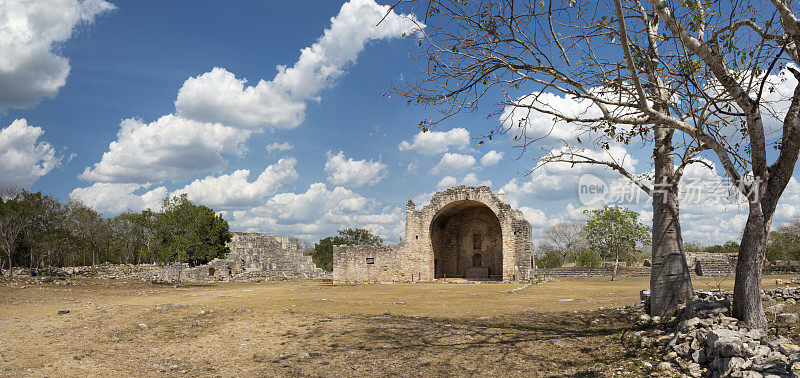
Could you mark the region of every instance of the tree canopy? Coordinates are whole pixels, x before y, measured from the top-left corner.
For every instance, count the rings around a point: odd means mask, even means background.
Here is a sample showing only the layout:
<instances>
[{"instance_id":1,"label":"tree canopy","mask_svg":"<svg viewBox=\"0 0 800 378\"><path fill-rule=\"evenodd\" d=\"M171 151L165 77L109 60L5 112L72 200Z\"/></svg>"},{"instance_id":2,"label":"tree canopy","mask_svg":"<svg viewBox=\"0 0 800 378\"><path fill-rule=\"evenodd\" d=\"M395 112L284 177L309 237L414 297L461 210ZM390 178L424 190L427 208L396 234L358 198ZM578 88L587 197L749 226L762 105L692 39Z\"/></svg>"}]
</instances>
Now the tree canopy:
<instances>
[{"instance_id":1,"label":"tree canopy","mask_svg":"<svg viewBox=\"0 0 800 378\"><path fill-rule=\"evenodd\" d=\"M800 260L800 218L796 218L791 221L782 225L777 229L771 232L769 238L769 242L767 248L767 259L771 261L782 260Z\"/></svg>"},{"instance_id":2,"label":"tree canopy","mask_svg":"<svg viewBox=\"0 0 800 378\"><path fill-rule=\"evenodd\" d=\"M338 230L338 235L324 238L314 245L314 250L312 253L312 259L317 266L327 271L333 271L333 246L338 245L367 245L378 246L383 245L383 240L380 236L374 235L369 229L357 228L353 229L352 228Z\"/></svg>"},{"instance_id":3,"label":"tree canopy","mask_svg":"<svg viewBox=\"0 0 800 378\"><path fill-rule=\"evenodd\" d=\"M216 215L210 208L200 205L196 205L189 201L186 193L182 195L165 199L162 210L156 218L156 225L161 241L158 251L159 260L163 263L176 262L187 262L191 265L204 264L215 258L223 258L230 252L226 244L232 238L227 221L223 219L221 215Z\"/></svg>"},{"instance_id":4,"label":"tree canopy","mask_svg":"<svg viewBox=\"0 0 800 378\"><path fill-rule=\"evenodd\" d=\"M0 269L7 274L16 266L29 267L33 272L51 267L91 265L107 262L114 263L169 263L180 262L192 264L203 264L214 258L223 258L229 251L225 244L231 239L228 223L208 207L191 203L185 195L166 199L160 211L145 210L139 213L126 212L107 219L91 208L73 200L64 205L54 198L45 194L23 190L8 190L0 198Z\"/></svg>"},{"instance_id":5,"label":"tree canopy","mask_svg":"<svg viewBox=\"0 0 800 378\"><path fill-rule=\"evenodd\" d=\"M639 214L629 209L617 206L607 206L597 210L587 210L586 212L590 217L586 224L586 235L589 249L596 252L604 260L614 257L615 262L612 280L616 278L617 267L619 259L633 254L638 245L649 244L651 230L639 220Z\"/></svg>"}]
</instances>

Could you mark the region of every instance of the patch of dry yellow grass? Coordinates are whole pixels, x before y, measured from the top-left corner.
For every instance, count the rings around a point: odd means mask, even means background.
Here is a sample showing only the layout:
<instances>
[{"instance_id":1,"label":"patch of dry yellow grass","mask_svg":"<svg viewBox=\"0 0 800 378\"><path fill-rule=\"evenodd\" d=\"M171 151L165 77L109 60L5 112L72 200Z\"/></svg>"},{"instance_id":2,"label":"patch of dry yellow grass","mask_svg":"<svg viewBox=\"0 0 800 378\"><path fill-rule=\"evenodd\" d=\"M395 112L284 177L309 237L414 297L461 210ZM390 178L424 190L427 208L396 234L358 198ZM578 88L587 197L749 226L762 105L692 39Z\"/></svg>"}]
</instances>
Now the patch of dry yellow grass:
<instances>
[{"instance_id":1,"label":"patch of dry yellow grass","mask_svg":"<svg viewBox=\"0 0 800 378\"><path fill-rule=\"evenodd\" d=\"M405 375L498 374L509 375L602 373L607 367L622 364L631 369L637 354L612 340L615 334L631 328L631 324L589 310L629 305L638 301L640 290L648 286L647 278L622 278L613 283L607 279L575 279L534 285L514 293L503 293L520 285L497 283L433 283L336 286L314 280L257 284L235 283L176 287L135 282L92 280L70 280L70 285L19 279L0 281L0 374L21 375L147 375L170 374L205 375ZM720 283L708 278L695 280L695 289L732 288L732 279ZM765 278L765 287L774 287L774 277ZM70 314L58 315L58 309L70 309ZM554 340L563 340L563 346L554 345Z\"/></svg>"}]
</instances>

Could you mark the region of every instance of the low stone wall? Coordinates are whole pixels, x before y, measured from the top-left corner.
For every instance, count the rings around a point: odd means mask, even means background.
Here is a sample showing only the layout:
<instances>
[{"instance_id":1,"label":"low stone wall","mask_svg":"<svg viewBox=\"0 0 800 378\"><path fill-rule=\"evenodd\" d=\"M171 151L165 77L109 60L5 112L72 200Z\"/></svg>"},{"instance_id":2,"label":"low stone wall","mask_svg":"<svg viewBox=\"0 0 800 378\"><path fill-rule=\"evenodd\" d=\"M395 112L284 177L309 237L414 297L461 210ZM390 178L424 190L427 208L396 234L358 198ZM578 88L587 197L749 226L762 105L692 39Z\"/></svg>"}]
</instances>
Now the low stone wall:
<instances>
[{"instance_id":1,"label":"low stone wall","mask_svg":"<svg viewBox=\"0 0 800 378\"><path fill-rule=\"evenodd\" d=\"M791 304L795 304L796 302L800 302L800 290L796 287L787 286L780 288L772 289L768 289L762 290L762 300L773 301L786 301Z\"/></svg>"},{"instance_id":2,"label":"low stone wall","mask_svg":"<svg viewBox=\"0 0 800 378\"><path fill-rule=\"evenodd\" d=\"M237 271L231 261L215 259L206 265L191 267L187 264L175 264L164 266L153 264L102 264L95 266L86 266L55 268L49 273L58 276L128 280L132 281L163 282L211 283L216 282L259 282L273 280L301 278L330 278L323 274L307 277L295 275L278 275L268 271L251 268ZM20 271L16 274L29 275L29 271Z\"/></svg>"},{"instance_id":3,"label":"low stone wall","mask_svg":"<svg viewBox=\"0 0 800 378\"><path fill-rule=\"evenodd\" d=\"M584 278L611 277L613 273L613 266L607 267L592 268L586 267L565 267L549 269L539 269L534 272L535 277L546 280L562 278ZM650 275L650 267L619 267L617 273L617 277L645 277Z\"/></svg>"},{"instance_id":4,"label":"low stone wall","mask_svg":"<svg viewBox=\"0 0 800 378\"><path fill-rule=\"evenodd\" d=\"M778 275L795 274L800 273L800 261L789 261L779 260L781 261L769 262L765 264L762 270L763 274L773 274Z\"/></svg>"},{"instance_id":5,"label":"low stone wall","mask_svg":"<svg viewBox=\"0 0 800 378\"><path fill-rule=\"evenodd\" d=\"M669 332L654 339L643 334L639 342L641 349L657 347L662 353L662 361L655 368L664 375L700 377L759 377L766 376L787 377L800 375L800 360L798 356L800 348L789 339L768 337L768 331L759 329L749 329L730 316L732 292L695 292L693 300L686 304L681 319L663 319L642 314L639 319L643 325L654 324ZM798 322L796 313L782 313L783 305L765 307L765 313L774 313L772 326L784 327ZM672 328L677 320L681 320L673 330ZM637 334L645 333L640 330Z\"/></svg>"},{"instance_id":6,"label":"low stone wall","mask_svg":"<svg viewBox=\"0 0 800 378\"><path fill-rule=\"evenodd\" d=\"M178 264L163 266L152 264L141 264L137 265L129 264L101 264L94 266L88 266L66 267L53 270L54 275L73 277L95 278L102 279L114 279L136 281L152 281L177 282L178 280L186 282L209 282L213 280L208 275L208 269L199 269L195 267L191 267L187 264Z\"/></svg>"},{"instance_id":7,"label":"low stone wall","mask_svg":"<svg viewBox=\"0 0 800 378\"><path fill-rule=\"evenodd\" d=\"M344 246L334 246L333 255L333 284L340 284L378 283L383 282L412 282L420 280L421 272L415 273L413 261L406 257L406 243L401 243L393 246L366 246L362 245Z\"/></svg>"},{"instance_id":8,"label":"low stone wall","mask_svg":"<svg viewBox=\"0 0 800 378\"><path fill-rule=\"evenodd\" d=\"M150 264L103 264L96 266L70 267L59 269L52 273L69 276L112 279L175 282L208 282L231 281L255 282L276 279L317 278L330 278L331 274L317 267L312 260L311 256L305 255L299 243L292 238L261 233L233 232L233 239L227 244L231 251L225 259L215 259L204 265L191 267L187 264L172 264L165 266Z\"/></svg>"}]
</instances>

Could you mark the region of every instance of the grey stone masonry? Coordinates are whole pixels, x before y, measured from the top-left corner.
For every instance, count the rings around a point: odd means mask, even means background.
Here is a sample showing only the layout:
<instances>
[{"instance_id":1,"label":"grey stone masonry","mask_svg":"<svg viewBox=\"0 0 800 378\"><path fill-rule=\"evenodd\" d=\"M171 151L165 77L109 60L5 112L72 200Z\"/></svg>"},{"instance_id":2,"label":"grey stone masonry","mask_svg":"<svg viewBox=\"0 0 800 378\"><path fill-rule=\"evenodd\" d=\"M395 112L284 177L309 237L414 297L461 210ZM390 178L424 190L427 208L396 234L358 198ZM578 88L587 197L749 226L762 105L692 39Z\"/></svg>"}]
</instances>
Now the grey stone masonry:
<instances>
[{"instance_id":1,"label":"grey stone masonry","mask_svg":"<svg viewBox=\"0 0 800 378\"><path fill-rule=\"evenodd\" d=\"M329 274L318 267L313 263L311 256L305 254L298 242L288 237L282 236L275 236L265 233L233 232L232 240L227 244L231 251L225 260L231 263L234 274L249 271L263 271L269 276L280 278L315 278L325 276Z\"/></svg>"},{"instance_id":2,"label":"grey stone masonry","mask_svg":"<svg viewBox=\"0 0 800 378\"><path fill-rule=\"evenodd\" d=\"M724 253L692 252L685 252L686 259L692 273L699 276L732 276L735 268L736 260L736 256Z\"/></svg>"},{"instance_id":3,"label":"grey stone masonry","mask_svg":"<svg viewBox=\"0 0 800 378\"><path fill-rule=\"evenodd\" d=\"M533 264L532 253L532 228L521 212L512 208L506 203L502 194L498 196L485 186L470 187L458 186L433 194L429 204L418 210L411 199L406 205L406 225L405 238L399 245L378 247L362 246L334 246L333 267L333 283L351 284L356 283L430 281L449 278L462 279L468 278L470 272L485 272L485 279L508 281L528 280L532 277Z\"/></svg>"},{"instance_id":4,"label":"grey stone masonry","mask_svg":"<svg viewBox=\"0 0 800 378\"><path fill-rule=\"evenodd\" d=\"M276 236L265 233L233 232L232 240L227 244L231 251L225 259L214 259L205 265L193 266L184 263L163 266L152 264L129 265L121 264L104 264L96 266L63 268L63 275L113 279L174 282L206 282L229 281L259 282L276 279L317 278L330 278L330 273L316 267L310 256L306 255L297 240L288 237Z\"/></svg>"}]
</instances>

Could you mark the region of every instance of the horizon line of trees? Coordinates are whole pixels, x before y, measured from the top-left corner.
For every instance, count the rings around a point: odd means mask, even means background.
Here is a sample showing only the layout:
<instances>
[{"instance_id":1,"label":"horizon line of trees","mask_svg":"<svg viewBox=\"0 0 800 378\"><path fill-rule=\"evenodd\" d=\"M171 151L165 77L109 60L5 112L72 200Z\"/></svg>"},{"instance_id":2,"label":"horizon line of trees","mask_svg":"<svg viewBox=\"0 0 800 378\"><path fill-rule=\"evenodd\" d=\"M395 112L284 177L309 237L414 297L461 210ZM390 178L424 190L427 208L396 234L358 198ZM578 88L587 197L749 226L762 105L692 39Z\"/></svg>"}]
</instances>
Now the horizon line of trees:
<instances>
[{"instance_id":1,"label":"horizon line of trees","mask_svg":"<svg viewBox=\"0 0 800 378\"><path fill-rule=\"evenodd\" d=\"M537 248L536 257L537 267L548 269L559 267L569 264L586 267L598 267L607 262L614 262L614 270L612 280L616 278L617 267L621 261L627 264L639 263L650 256L650 228L641 221L637 212L618 206L607 206L597 210L588 210L583 213L588 216L586 220L573 220L556 223L545 230L542 235L543 240Z\"/></svg>"},{"instance_id":2,"label":"horizon line of trees","mask_svg":"<svg viewBox=\"0 0 800 378\"><path fill-rule=\"evenodd\" d=\"M215 258L224 258L229 251L225 244L231 239L228 222L206 206L193 204L185 194L165 199L161 210L155 211L148 209L137 213L125 212L110 218L105 218L90 207L73 199L64 204L53 197L39 192L6 188L0 195L0 271L9 276L16 267L30 268L32 272L41 272L53 267L97 265L103 263L139 264L143 263L164 264L180 262L192 265L203 264Z\"/></svg>"},{"instance_id":3,"label":"horizon line of trees","mask_svg":"<svg viewBox=\"0 0 800 378\"><path fill-rule=\"evenodd\" d=\"M571 220L556 223L544 230L541 241L538 246L536 254L537 266L548 269L570 265L586 267L599 267L605 262L610 260L614 255L607 253L600 253L596 247L592 249L589 241L592 230L586 227L592 218L585 220ZM782 225L770 232L766 252L766 260L772 262L780 260L789 260L800 261L800 216ZM684 252L726 253L731 254L738 253L740 246L739 242L733 240L720 243L705 245L697 241L685 242ZM634 248L620 248L619 261L629 264L639 263L650 257L649 242L638 243Z\"/></svg>"}]
</instances>

